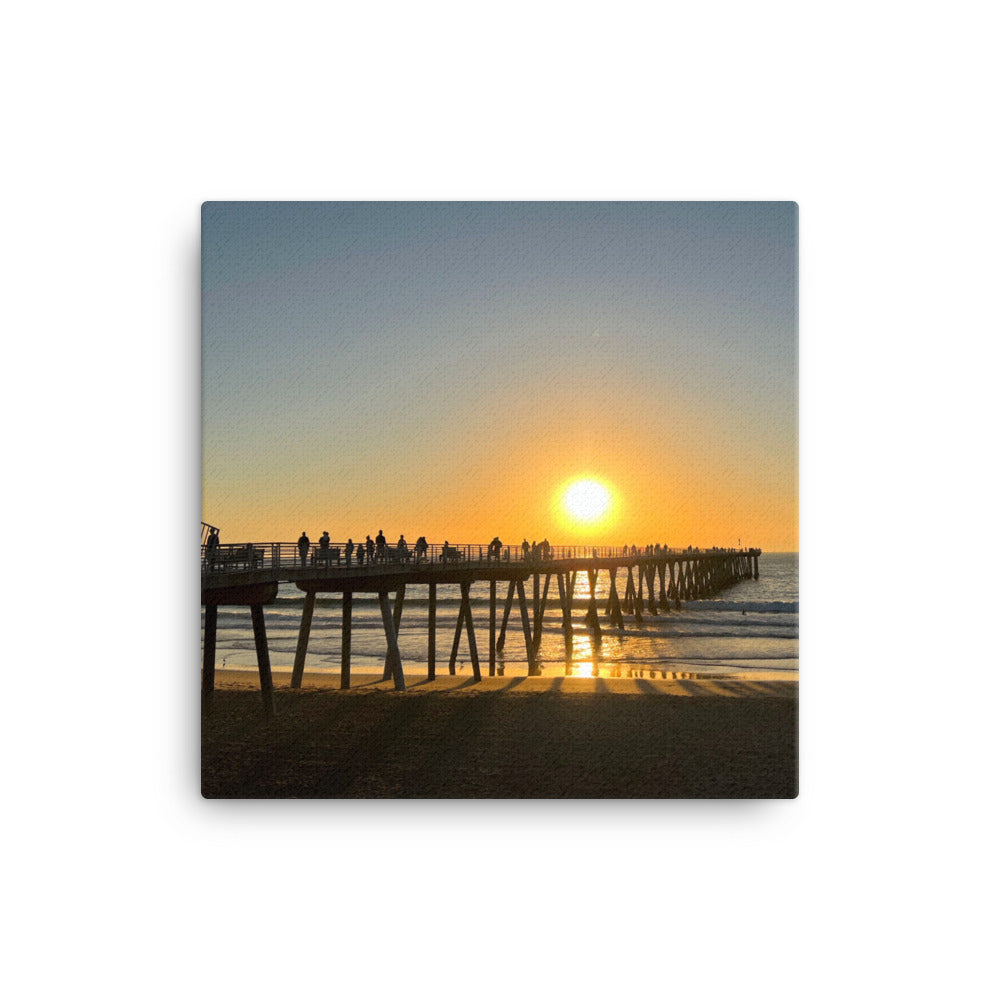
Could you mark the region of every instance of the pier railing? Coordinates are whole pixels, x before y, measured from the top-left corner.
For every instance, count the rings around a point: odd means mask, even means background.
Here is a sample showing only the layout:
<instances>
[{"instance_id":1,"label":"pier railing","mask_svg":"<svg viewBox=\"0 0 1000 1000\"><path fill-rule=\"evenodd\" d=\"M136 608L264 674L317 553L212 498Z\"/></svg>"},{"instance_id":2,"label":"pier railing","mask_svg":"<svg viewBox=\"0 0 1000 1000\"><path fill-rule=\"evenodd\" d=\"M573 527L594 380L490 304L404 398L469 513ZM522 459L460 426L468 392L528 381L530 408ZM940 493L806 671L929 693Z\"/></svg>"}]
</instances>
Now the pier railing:
<instances>
[{"instance_id":1,"label":"pier railing","mask_svg":"<svg viewBox=\"0 0 1000 1000\"><path fill-rule=\"evenodd\" d=\"M404 550L396 544L387 544L384 549L375 549L370 556L363 545L355 543L351 551L348 542L332 542L324 549L312 541L303 555L297 542L252 542L201 546L202 572L298 569L350 569L374 567L439 567L443 568L492 566L498 563L535 565L557 561L588 559L633 559L647 557L652 559L689 554L718 554L744 552L749 550L733 548L674 548L662 546L553 546L525 550L522 545L502 545L498 554L489 544L432 544L424 550L408 544Z\"/></svg>"}]
</instances>

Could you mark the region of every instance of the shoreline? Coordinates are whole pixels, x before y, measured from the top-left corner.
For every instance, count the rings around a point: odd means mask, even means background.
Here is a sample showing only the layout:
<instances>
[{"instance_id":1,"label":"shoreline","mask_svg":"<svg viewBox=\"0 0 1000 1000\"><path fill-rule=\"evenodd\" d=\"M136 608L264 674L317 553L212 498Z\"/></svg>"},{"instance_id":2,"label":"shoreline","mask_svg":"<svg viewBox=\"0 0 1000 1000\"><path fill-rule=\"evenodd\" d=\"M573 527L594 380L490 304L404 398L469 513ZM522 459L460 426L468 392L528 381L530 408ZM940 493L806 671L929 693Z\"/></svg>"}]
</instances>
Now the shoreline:
<instances>
[{"instance_id":1,"label":"shoreline","mask_svg":"<svg viewBox=\"0 0 1000 1000\"><path fill-rule=\"evenodd\" d=\"M609 668L602 663L599 676L593 677L586 666L579 666L580 672L566 676L563 665L545 664L547 671L540 676L530 678L534 682L564 681L568 682L599 681L612 684L625 680L634 681L640 679L668 684L679 681L708 682L728 682L799 685L799 668L762 668L699 666L678 668L674 665L652 667L648 665L625 667L621 676L610 676ZM427 681L425 664L417 664L419 669L408 670L404 661L404 672L407 688L454 680L473 683L471 666L467 663L460 665L455 675L449 675L447 664L439 665L434 682ZM259 689L259 674L257 664L238 664L225 667L216 666L216 688L220 686L222 677L235 686L245 682ZM304 689L311 686L326 689L339 689L340 667L316 668L307 666L302 683ZM383 663L352 665L351 688L381 681ZM481 666L481 685L528 678L526 662L507 665L505 675L490 677L485 664ZM291 665L284 664L270 667L274 686L290 687Z\"/></svg>"},{"instance_id":2,"label":"shoreline","mask_svg":"<svg viewBox=\"0 0 1000 1000\"><path fill-rule=\"evenodd\" d=\"M339 670L304 675L300 691L335 692L341 696L377 692L405 695L410 693L455 695L485 693L541 693L568 695L589 694L653 694L683 697L764 697L797 698L799 681L785 676L762 677L707 676L689 672L674 671L672 677L604 677L548 675L529 677L525 674L490 677L484 674L477 683L469 670L451 676L446 669L431 681L424 676L406 679L406 692L396 692L392 680L382 680L381 673L352 671L350 689L341 690ZM257 669L216 668L215 691L260 691L259 676ZM290 690L291 668L271 668L274 691L284 690L293 696L298 692Z\"/></svg>"}]
</instances>

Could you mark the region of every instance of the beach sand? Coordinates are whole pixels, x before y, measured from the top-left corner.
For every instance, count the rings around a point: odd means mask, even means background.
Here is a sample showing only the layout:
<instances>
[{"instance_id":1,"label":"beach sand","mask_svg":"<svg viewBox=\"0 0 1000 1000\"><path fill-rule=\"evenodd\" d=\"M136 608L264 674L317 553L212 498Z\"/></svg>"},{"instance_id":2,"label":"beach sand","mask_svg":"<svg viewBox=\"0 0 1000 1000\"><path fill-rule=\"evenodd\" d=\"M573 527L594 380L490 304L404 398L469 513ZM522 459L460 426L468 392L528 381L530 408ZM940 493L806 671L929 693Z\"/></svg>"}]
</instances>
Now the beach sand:
<instances>
[{"instance_id":1,"label":"beach sand","mask_svg":"<svg viewBox=\"0 0 1000 1000\"><path fill-rule=\"evenodd\" d=\"M353 677L350 691L340 691L337 674L306 676L299 691L289 689L289 674L275 671L275 719L264 719L256 673L218 670L212 707L202 718L202 793L207 798L786 798L797 796L797 681L554 677L484 677L480 684L460 675L408 681L406 693L370 674Z\"/></svg>"}]
</instances>

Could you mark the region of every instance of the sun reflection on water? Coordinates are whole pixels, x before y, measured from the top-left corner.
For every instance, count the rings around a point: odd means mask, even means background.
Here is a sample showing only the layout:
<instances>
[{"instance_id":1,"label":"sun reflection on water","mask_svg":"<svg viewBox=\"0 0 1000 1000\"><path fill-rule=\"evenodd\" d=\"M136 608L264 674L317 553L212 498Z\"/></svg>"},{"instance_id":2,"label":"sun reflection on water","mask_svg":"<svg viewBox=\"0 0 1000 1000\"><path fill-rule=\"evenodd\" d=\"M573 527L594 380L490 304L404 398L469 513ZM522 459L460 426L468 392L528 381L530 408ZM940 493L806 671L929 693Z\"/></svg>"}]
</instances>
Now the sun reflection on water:
<instances>
[{"instance_id":1,"label":"sun reflection on water","mask_svg":"<svg viewBox=\"0 0 1000 1000\"><path fill-rule=\"evenodd\" d=\"M563 658L562 666L565 676L583 677L642 678L669 680L696 680L700 676L697 672L672 670L650 663L635 662L633 649L629 648L628 637L607 627L603 627L600 639L589 629L574 629L572 636L571 658ZM550 651L543 665L557 671L560 665L554 647L550 647ZM559 645L565 650L564 642ZM661 637L661 645L665 640Z\"/></svg>"}]
</instances>

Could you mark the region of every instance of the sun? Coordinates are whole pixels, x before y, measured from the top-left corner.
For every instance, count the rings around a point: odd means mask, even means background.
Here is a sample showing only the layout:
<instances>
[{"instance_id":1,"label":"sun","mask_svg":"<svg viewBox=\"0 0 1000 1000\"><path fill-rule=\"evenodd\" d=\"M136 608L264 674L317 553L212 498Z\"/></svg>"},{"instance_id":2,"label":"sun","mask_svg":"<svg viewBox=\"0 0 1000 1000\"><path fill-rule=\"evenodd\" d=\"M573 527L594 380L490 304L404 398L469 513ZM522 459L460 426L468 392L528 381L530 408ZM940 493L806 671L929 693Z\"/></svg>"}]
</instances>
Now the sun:
<instances>
[{"instance_id":1,"label":"sun","mask_svg":"<svg viewBox=\"0 0 1000 1000\"><path fill-rule=\"evenodd\" d=\"M606 515L611 505L611 492L606 486L594 479L577 479L566 488L562 501L565 510L574 521L581 524L594 524Z\"/></svg>"}]
</instances>

